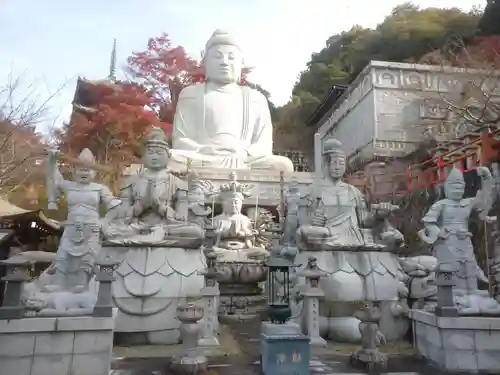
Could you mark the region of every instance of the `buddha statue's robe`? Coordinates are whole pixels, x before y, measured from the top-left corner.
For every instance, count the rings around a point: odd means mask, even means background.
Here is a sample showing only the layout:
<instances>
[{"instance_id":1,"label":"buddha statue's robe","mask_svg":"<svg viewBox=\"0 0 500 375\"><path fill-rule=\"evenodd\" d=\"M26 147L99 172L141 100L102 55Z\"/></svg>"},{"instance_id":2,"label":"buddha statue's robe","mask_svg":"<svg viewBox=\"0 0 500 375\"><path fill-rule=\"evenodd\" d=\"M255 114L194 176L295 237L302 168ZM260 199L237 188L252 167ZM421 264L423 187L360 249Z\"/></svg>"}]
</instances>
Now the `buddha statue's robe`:
<instances>
[{"instance_id":1,"label":"buddha statue's robe","mask_svg":"<svg viewBox=\"0 0 500 375\"><path fill-rule=\"evenodd\" d=\"M235 85L219 89L211 88L209 84L196 84L183 89L180 95L176 110L172 139L171 162L170 169L185 169L189 159L194 167L254 169L269 169L283 171L293 171L293 164L288 158L272 154L272 124L267 99L258 91L245 86L239 86Z\"/></svg>"}]
</instances>

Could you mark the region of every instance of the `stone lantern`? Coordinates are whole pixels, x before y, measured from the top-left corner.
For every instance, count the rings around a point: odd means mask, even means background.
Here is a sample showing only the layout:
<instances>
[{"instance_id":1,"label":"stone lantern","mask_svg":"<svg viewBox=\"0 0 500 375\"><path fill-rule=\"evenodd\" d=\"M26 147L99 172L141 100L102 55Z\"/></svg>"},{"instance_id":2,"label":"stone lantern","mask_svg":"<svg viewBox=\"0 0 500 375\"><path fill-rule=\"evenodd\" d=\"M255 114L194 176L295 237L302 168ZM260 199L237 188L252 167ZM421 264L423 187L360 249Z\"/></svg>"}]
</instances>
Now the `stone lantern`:
<instances>
[{"instance_id":1,"label":"stone lantern","mask_svg":"<svg viewBox=\"0 0 500 375\"><path fill-rule=\"evenodd\" d=\"M204 286L201 292L204 308L204 314L202 322L202 326L201 337L198 342L198 345L203 347L212 346L218 346L219 342L216 334L218 326L218 298L220 294L217 279L219 273L216 266L217 255L212 251L208 251L205 255L206 256L207 268L201 272L204 277Z\"/></svg>"},{"instance_id":2,"label":"stone lantern","mask_svg":"<svg viewBox=\"0 0 500 375\"><path fill-rule=\"evenodd\" d=\"M30 263L27 259L12 258L0 262L0 263L6 267L6 276L2 278L6 285L2 304L0 308L0 319L19 319L24 317L25 312L25 308L21 301L24 285L24 283L30 280L28 273Z\"/></svg>"},{"instance_id":3,"label":"stone lantern","mask_svg":"<svg viewBox=\"0 0 500 375\"><path fill-rule=\"evenodd\" d=\"M453 295L453 288L455 284L454 275L456 271L455 267L446 263L439 265L436 271L437 299L437 305L435 309L435 313L437 316L448 317L458 317L458 311L455 305Z\"/></svg>"},{"instance_id":4,"label":"stone lantern","mask_svg":"<svg viewBox=\"0 0 500 375\"><path fill-rule=\"evenodd\" d=\"M112 290L111 292L112 283L116 278L114 275L114 270L119 263L120 262L110 257L106 257L97 261L98 271L95 279L99 282L99 285L97 299L95 307L94 306L93 316L100 317L111 317L113 314Z\"/></svg>"},{"instance_id":5,"label":"stone lantern","mask_svg":"<svg viewBox=\"0 0 500 375\"><path fill-rule=\"evenodd\" d=\"M321 271L317 265L316 258L312 256L308 258L308 264L306 268L300 272L299 272L297 276L305 278L306 283L301 293L304 298L304 305L306 310L307 330L310 340L310 344L314 346L327 346L326 341L320 336L319 327L319 299L325 296L319 285L320 278L327 276L327 273Z\"/></svg>"}]
</instances>

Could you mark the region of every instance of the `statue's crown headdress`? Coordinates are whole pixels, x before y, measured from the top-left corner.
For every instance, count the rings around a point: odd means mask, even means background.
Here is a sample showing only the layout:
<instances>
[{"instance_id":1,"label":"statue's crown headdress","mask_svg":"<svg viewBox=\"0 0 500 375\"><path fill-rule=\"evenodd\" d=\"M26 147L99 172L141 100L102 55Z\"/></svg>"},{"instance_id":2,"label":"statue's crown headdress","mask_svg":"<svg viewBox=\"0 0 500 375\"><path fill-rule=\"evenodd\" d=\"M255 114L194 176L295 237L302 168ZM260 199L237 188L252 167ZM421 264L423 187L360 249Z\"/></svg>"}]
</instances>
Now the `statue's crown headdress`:
<instances>
[{"instance_id":1,"label":"statue's crown headdress","mask_svg":"<svg viewBox=\"0 0 500 375\"><path fill-rule=\"evenodd\" d=\"M231 45L240 48L240 47L235 38L228 32L224 30L218 29L213 32L213 33L207 42L205 46L205 53L212 47L216 45Z\"/></svg>"},{"instance_id":2,"label":"statue's crown headdress","mask_svg":"<svg viewBox=\"0 0 500 375\"><path fill-rule=\"evenodd\" d=\"M82 150L78 157L78 160L81 161L86 164L93 164L95 163L95 159L93 153L87 148L86 148Z\"/></svg>"},{"instance_id":3,"label":"statue's crown headdress","mask_svg":"<svg viewBox=\"0 0 500 375\"><path fill-rule=\"evenodd\" d=\"M165 133L162 128L157 127L153 127L150 132L146 135L144 141L144 145L145 147L149 146L153 146L162 147L168 150L170 150L169 144L166 137Z\"/></svg>"},{"instance_id":4,"label":"statue's crown headdress","mask_svg":"<svg viewBox=\"0 0 500 375\"><path fill-rule=\"evenodd\" d=\"M326 139L323 145L323 150L322 154L325 155L334 155L345 156L345 153L342 147L342 143L336 139L332 138Z\"/></svg>"},{"instance_id":5,"label":"statue's crown headdress","mask_svg":"<svg viewBox=\"0 0 500 375\"><path fill-rule=\"evenodd\" d=\"M231 172L229 175L229 182L221 184L219 191L219 197L221 198L234 197L238 197L243 198L251 196L251 191L253 186L246 184L242 184L237 181L237 177L235 172Z\"/></svg>"}]
</instances>

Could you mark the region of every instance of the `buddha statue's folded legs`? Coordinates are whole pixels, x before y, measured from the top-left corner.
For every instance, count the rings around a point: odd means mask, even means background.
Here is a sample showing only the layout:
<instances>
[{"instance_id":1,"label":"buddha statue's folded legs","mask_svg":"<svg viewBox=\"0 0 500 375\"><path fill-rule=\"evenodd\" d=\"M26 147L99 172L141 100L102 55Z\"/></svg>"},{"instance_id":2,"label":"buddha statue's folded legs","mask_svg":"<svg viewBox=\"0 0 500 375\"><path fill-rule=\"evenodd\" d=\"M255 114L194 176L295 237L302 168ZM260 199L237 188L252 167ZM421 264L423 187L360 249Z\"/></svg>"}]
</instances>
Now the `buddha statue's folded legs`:
<instances>
[{"instance_id":1,"label":"buddha statue's folded legs","mask_svg":"<svg viewBox=\"0 0 500 375\"><path fill-rule=\"evenodd\" d=\"M309 225L301 225L296 232L296 238L298 245L306 249L310 246L318 246L325 247L325 249L332 247L347 246L360 246L364 244L362 233L356 228L350 227L346 225L341 225L337 228L332 228Z\"/></svg>"},{"instance_id":2,"label":"buddha statue's folded legs","mask_svg":"<svg viewBox=\"0 0 500 375\"><path fill-rule=\"evenodd\" d=\"M171 159L169 163L169 169L176 171L180 171L185 170L187 166L198 168L202 167L209 168L247 169L260 170L272 170L289 172L293 172L294 168L293 163L287 157L276 155L252 156L244 156L232 154L224 155L205 155L194 151L180 150L173 149L171 152Z\"/></svg>"}]
</instances>

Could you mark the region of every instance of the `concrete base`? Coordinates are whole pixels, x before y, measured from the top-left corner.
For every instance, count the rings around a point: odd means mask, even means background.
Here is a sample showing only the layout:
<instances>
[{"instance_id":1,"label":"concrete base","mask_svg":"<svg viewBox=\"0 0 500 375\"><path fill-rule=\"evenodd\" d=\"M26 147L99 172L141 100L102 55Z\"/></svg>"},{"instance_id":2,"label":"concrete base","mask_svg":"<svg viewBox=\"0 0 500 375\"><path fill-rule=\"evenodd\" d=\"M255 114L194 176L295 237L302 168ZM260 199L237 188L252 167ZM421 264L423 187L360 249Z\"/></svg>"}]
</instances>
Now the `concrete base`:
<instances>
[{"instance_id":1,"label":"concrete base","mask_svg":"<svg viewBox=\"0 0 500 375\"><path fill-rule=\"evenodd\" d=\"M108 375L112 355L114 322L116 314L116 308L113 317L93 317L89 316L71 317L60 317L26 318L14 320L0 320L0 373L4 374L27 375Z\"/></svg>"},{"instance_id":2,"label":"concrete base","mask_svg":"<svg viewBox=\"0 0 500 375\"><path fill-rule=\"evenodd\" d=\"M412 309L409 314L413 324L414 344L417 350L423 357L449 372L492 373L496 374L500 373L500 318L480 317L439 317L432 313Z\"/></svg>"}]
</instances>

